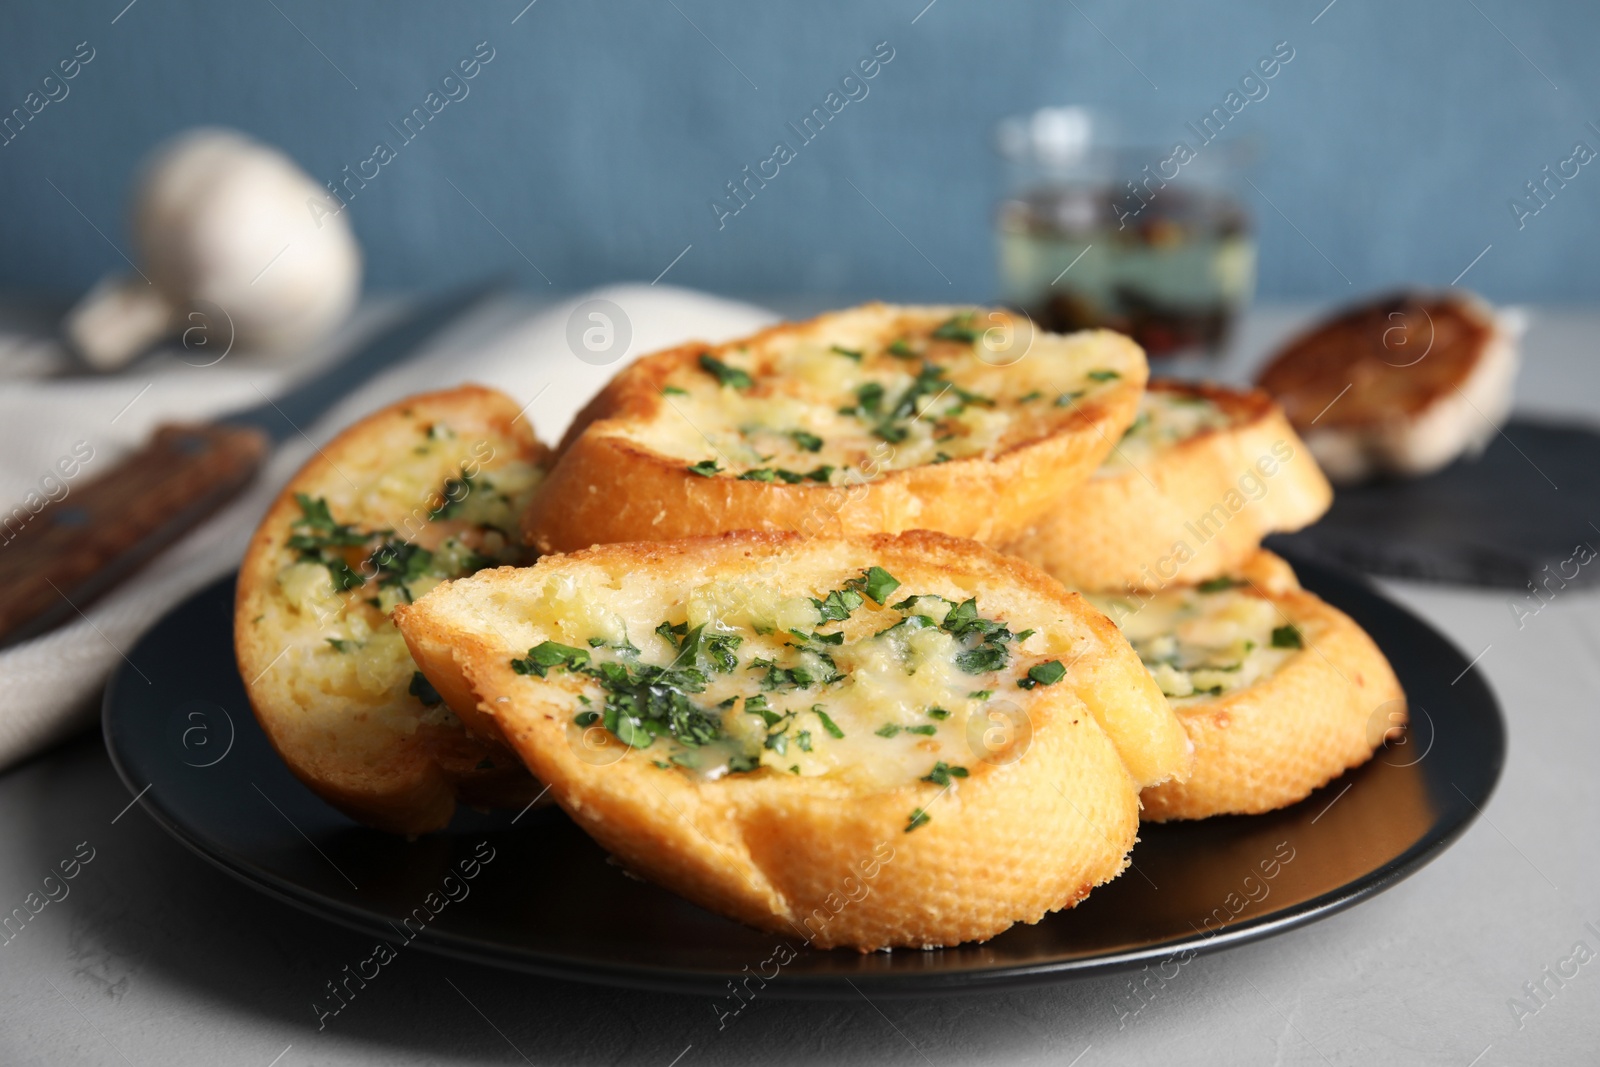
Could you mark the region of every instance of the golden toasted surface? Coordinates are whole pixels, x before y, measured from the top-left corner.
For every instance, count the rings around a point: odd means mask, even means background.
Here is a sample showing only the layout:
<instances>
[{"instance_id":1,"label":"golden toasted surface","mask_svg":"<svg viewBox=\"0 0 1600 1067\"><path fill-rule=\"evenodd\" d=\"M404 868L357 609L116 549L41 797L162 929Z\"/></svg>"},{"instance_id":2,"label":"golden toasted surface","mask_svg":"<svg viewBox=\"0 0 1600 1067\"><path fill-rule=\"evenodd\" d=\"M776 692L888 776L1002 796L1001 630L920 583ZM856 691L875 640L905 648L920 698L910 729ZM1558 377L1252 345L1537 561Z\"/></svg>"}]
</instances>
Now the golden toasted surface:
<instances>
[{"instance_id":1,"label":"golden toasted surface","mask_svg":"<svg viewBox=\"0 0 1600 1067\"><path fill-rule=\"evenodd\" d=\"M1364 427L1417 417L1437 401L1453 396L1476 370L1496 332L1491 312L1477 300L1462 294L1400 293L1352 307L1293 340L1258 374L1257 385L1278 399L1294 426L1304 432L1314 423L1324 431Z\"/></svg>"},{"instance_id":2,"label":"golden toasted surface","mask_svg":"<svg viewBox=\"0 0 1600 1067\"><path fill-rule=\"evenodd\" d=\"M1185 782L1163 784L1143 790L1144 817L1156 821L1266 812L1299 801L1349 768L1367 761L1387 735L1406 721L1405 697L1387 660L1364 631L1341 612L1298 587L1286 562L1265 551L1228 576L1197 587L1170 589L1151 594L1093 598L1119 624L1168 698L1196 747L1195 770Z\"/></svg>"},{"instance_id":3,"label":"golden toasted surface","mask_svg":"<svg viewBox=\"0 0 1600 1067\"><path fill-rule=\"evenodd\" d=\"M1246 563L1267 533L1299 529L1320 517L1331 503L1332 490L1313 457L1275 403L1261 391L1159 380L1150 383L1139 414L1118 446L1089 480L1067 493L1054 509L1003 549L1040 566L1071 587L1100 592L1160 588L1212 579Z\"/></svg>"},{"instance_id":4,"label":"golden toasted surface","mask_svg":"<svg viewBox=\"0 0 1600 1067\"><path fill-rule=\"evenodd\" d=\"M951 307L907 308L873 304L781 326L720 346L693 343L643 358L621 372L581 414L562 443L559 461L525 516L524 535L544 552L626 540L665 540L744 528L834 534L892 532L921 527L995 542L1019 530L1094 469L1132 418L1147 372L1142 351L1124 337L1101 331L1064 336L1035 332L1028 320L997 310Z\"/></svg>"},{"instance_id":5,"label":"golden toasted surface","mask_svg":"<svg viewBox=\"0 0 1600 1067\"><path fill-rule=\"evenodd\" d=\"M1186 773L1190 756L1184 733L1142 666L1110 622L1040 572L967 541L920 531L897 536L814 538L748 532L666 543L615 544L543 559L532 568L487 571L440 587L395 615L417 662L441 690L468 688L562 807L591 835L638 873L739 920L826 946L924 946L980 940L1073 903L1122 870L1137 827L1137 784Z\"/></svg>"},{"instance_id":6,"label":"golden toasted surface","mask_svg":"<svg viewBox=\"0 0 1600 1067\"><path fill-rule=\"evenodd\" d=\"M477 804L521 805L539 789L514 754L488 730L481 737L469 733L451 707L474 711L456 692L440 696L424 684L387 612L441 582L487 565L527 559L514 534L516 518L539 477L546 452L511 399L491 389L467 386L405 399L351 426L329 443L293 477L257 529L241 565L236 596L235 643L239 667L258 719L276 749L297 776L325 799L361 822L394 832L419 833L446 825L458 799Z\"/></svg>"}]
</instances>

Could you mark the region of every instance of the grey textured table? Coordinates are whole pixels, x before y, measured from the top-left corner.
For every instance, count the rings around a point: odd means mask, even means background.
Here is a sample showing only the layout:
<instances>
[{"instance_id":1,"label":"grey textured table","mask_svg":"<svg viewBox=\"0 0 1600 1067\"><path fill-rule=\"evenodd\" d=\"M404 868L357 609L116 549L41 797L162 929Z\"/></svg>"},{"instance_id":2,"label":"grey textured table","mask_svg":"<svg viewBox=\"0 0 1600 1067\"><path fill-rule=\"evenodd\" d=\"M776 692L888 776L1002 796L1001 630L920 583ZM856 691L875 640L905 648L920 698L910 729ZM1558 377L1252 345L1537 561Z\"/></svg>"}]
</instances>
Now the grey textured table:
<instances>
[{"instance_id":1,"label":"grey textured table","mask_svg":"<svg viewBox=\"0 0 1600 1067\"><path fill-rule=\"evenodd\" d=\"M1276 939L1199 958L1131 1014L1127 976L1071 981L1035 990L929 1001L802 1003L759 999L720 1029L711 1001L540 980L408 952L319 1030L311 1005L346 964L365 957L369 941L255 893L196 858L154 826L115 777L96 737L87 737L0 777L0 912L21 904L63 860L81 863L68 889L0 947L0 1064L230 1064L287 1067L309 1064L546 1063L674 1065L820 1063L1277 1064L1429 1063L1455 1066L1600 1061L1600 779L1593 764L1600 749L1600 594L1563 593L1520 629L1506 594L1385 582L1389 592L1454 638L1487 676L1509 716L1511 751L1502 784L1484 816L1441 859L1398 887L1331 919ZM1545 310L1534 314L1518 396L1524 412L1600 420L1599 312ZM1299 317L1284 309L1254 315L1222 375L1237 376Z\"/></svg>"}]
</instances>

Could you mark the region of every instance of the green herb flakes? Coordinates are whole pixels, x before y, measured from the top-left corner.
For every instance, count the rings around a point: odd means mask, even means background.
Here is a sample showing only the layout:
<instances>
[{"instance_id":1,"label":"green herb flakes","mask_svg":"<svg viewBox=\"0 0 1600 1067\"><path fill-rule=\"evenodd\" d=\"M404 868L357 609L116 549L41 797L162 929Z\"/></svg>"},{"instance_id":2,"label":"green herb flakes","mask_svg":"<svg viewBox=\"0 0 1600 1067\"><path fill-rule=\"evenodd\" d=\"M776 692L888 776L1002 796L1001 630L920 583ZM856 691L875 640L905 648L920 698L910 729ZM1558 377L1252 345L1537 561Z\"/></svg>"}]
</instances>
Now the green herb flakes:
<instances>
[{"instance_id":1,"label":"green herb flakes","mask_svg":"<svg viewBox=\"0 0 1600 1067\"><path fill-rule=\"evenodd\" d=\"M943 787L951 785L952 779L969 777L969 771L963 767L950 765L943 761L938 761L931 772L919 780Z\"/></svg>"},{"instance_id":2,"label":"green herb flakes","mask_svg":"<svg viewBox=\"0 0 1600 1067\"><path fill-rule=\"evenodd\" d=\"M753 386L753 379L746 371L732 367L716 358L709 353L702 353L698 360L699 367L718 381L720 385L737 389L747 389Z\"/></svg>"}]
</instances>

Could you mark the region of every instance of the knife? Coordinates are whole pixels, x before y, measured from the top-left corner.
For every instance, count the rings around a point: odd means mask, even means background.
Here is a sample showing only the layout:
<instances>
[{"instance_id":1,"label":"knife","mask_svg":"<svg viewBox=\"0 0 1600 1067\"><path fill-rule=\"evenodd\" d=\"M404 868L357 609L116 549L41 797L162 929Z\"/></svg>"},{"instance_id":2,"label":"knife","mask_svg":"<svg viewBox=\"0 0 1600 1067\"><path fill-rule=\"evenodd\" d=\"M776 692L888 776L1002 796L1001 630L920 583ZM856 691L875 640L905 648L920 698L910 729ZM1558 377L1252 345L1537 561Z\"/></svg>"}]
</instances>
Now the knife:
<instances>
[{"instance_id":1,"label":"knife","mask_svg":"<svg viewBox=\"0 0 1600 1067\"><path fill-rule=\"evenodd\" d=\"M327 368L279 397L206 423L161 424L147 442L108 471L34 514L24 506L0 515L0 648L36 636L80 615L86 604L125 578L236 495L255 478L273 446L298 435L334 403L379 372L404 361L458 316L504 287L496 282L475 284L437 297L384 329Z\"/></svg>"}]
</instances>

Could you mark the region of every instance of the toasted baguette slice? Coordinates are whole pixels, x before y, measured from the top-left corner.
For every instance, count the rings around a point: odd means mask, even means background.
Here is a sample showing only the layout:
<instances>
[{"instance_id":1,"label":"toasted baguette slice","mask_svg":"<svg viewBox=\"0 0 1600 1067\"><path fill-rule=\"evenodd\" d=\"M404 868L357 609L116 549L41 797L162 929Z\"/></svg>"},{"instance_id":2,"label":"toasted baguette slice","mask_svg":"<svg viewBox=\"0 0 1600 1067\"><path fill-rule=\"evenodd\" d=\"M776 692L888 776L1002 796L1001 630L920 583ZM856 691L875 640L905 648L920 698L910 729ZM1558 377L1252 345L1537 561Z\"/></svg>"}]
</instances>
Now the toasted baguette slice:
<instances>
[{"instance_id":1,"label":"toasted baguette slice","mask_svg":"<svg viewBox=\"0 0 1600 1067\"><path fill-rule=\"evenodd\" d=\"M451 582L395 614L417 661L441 691L469 690L572 818L631 869L718 913L826 947L936 946L981 939L1073 904L1121 871L1136 837L1138 782L1185 773L1190 756L1182 730L1148 675L1109 621L1039 571L969 541L920 531L844 539L744 532L714 538L608 545Z\"/></svg>"},{"instance_id":2,"label":"toasted baguette slice","mask_svg":"<svg viewBox=\"0 0 1600 1067\"><path fill-rule=\"evenodd\" d=\"M837 535L927 529L998 543L1020 531L1093 471L1131 420L1148 373L1143 354L1129 339L1104 331L1063 336L1034 331L1029 321L1006 312L946 307L908 308L874 304L768 329L749 338L717 346L695 343L645 357L622 371L581 413L561 446L559 461L525 517L524 535L542 551L567 551L597 543L668 539L746 529Z\"/></svg>"},{"instance_id":3,"label":"toasted baguette slice","mask_svg":"<svg viewBox=\"0 0 1600 1067\"><path fill-rule=\"evenodd\" d=\"M546 452L511 399L491 389L467 386L404 400L346 429L295 475L258 527L240 568L235 609L235 652L256 716L276 749L298 777L327 801L364 824L409 835L442 828L459 800L477 805L525 805L540 789L514 754L495 738L493 721L479 717L480 737L469 733L451 707L471 717L472 703L445 705L417 671L387 612L447 578L530 556L514 536L515 518L538 479Z\"/></svg>"},{"instance_id":4,"label":"toasted baguette slice","mask_svg":"<svg viewBox=\"0 0 1600 1067\"><path fill-rule=\"evenodd\" d=\"M1332 488L1276 403L1260 392L1158 379L1150 383L1138 416L1117 447L1089 480L1067 494L1053 511L1003 550L1034 562L1073 588L1107 592L1160 588L1171 583L1191 584L1224 574L1253 556L1266 533L1297 530L1321 517L1331 503Z\"/></svg>"},{"instance_id":5,"label":"toasted baguette slice","mask_svg":"<svg viewBox=\"0 0 1600 1067\"><path fill-rule=\"evenodd\" d=\"M1399 294L1347 309L1290 342L1258 375L1257 385L1277 397L1329 476L1338 484L1355 484L1377 474L1416 476L1438 470L1463 453L1481 451L1509 412L1518 360L1517 339L1520 328L1511 319L1501 320L1485 302L1466 294Z\"/></svg>"},{"instance_id":6,"label":"toasted baguette slice","mask_svg":"<svg viewBox=\"0 0 1600 1067\"><path fill-rule=\"evenodd\" d=\"M1186 781L1161 784L1143 791L1144 818L1157 821L1264 812L1293 804L1346 770L1365 762L1406 717L1405 697L1387 660L1365 632L1346 615L1299 587L1288 564L1265 550L1230 575L1200 586L1118 598L1089 597L1119 623L1169 699L1196 747L1195 769Z\"/></svg>"}]
</instances>

